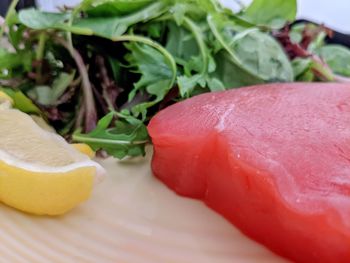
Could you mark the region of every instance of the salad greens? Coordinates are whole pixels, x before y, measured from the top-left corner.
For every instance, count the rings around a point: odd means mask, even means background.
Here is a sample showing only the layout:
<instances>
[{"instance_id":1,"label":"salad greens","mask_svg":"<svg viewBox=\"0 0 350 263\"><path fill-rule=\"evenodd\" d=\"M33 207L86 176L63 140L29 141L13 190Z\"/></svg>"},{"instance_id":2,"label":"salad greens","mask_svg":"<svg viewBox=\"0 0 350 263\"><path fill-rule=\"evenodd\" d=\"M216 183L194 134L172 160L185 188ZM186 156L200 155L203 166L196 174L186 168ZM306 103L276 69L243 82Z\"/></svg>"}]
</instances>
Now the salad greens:
<instances>
[{"instance_id":1,"label":"salad greens","mask_svg":"<svg viewBox=\"0 0 350 263\"><path fill-rule=\"evenodd\" d=\"M296 0L255 0L248 6L234 12L224 7L216 0L85 0L73 8L63 7L60 13L48 13L33 8L15 12L16 0L12 4L1 30L0 67L0 88L14 98L16 107L23 111L43 116L65 139L86 143L96 150L102 150L115 157L136 156L145 154L144 146L150 141L145 127L152 116L168 105L201 93L219 91L249 85L271 82L312 81L347 81L350 74L350 50L341 46L325 44L325 37L330 36L331 31L321 26L305 24L291 24L295 19L297 7Z\"/></svg>"}]
</instances>

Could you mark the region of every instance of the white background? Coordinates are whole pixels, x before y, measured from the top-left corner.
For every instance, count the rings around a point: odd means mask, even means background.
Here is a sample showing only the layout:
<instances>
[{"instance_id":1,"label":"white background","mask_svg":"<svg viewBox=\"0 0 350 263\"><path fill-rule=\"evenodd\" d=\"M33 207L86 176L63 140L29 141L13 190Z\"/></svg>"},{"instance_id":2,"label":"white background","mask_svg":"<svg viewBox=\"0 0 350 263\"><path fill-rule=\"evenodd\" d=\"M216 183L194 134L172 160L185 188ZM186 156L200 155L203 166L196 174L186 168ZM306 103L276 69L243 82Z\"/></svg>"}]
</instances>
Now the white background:
<instances>
[{"instance_id":1,"label":"white background","mask_svg":"<svg viewBox=\"0 0 350 263\"><path fill-rule=\"evenodd\" d=\"M298 0L298 18L307 18L316 22L323 23L332 28L344 31L350 33L350 0ZM64 4L72 6L79 2L79 0L37 0L38 4L44 8L48 10L53 11L57 5ZM237 6L235 0L220 0L225 4L234 8ZM242 2L247 4L252 0L239 0Z\"/></svg>"},{"instance_id":2,"label":"white background","mask_svg":"<svg viewBox=\"0 0 350 263\"><path fill-rule=\"evenodd\" d=\"M350 33L350 0L298 0L298 18L306 18L313 21L320 23L324 23L331 28L340 30L346 32ZM220 0L225 4L235 9L237 5L235 0ZM240 0L241 3L249 4L252 0Z\"/></svg>"}]
</instances>

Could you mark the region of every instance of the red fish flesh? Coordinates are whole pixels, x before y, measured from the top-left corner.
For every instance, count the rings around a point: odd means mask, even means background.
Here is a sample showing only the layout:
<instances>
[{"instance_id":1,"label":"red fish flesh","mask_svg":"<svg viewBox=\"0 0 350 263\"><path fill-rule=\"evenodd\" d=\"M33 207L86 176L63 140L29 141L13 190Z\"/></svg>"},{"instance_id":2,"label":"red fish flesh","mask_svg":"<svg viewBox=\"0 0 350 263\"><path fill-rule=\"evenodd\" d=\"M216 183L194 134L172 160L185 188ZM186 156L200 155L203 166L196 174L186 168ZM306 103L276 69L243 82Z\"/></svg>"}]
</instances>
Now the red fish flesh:
<instances>
[{"instance_id":1,"label":"red fish flesh","mask_svg":"<svg viewBox=\"0 0 350 263\"><path fill-rule=\"evenodd\" d=\"M350 85L342 84L302 84L278 84L262 85L215 93L200 95L169 107L157 114L151 121L148 128L154 145L152 168L155 175L178 194L203 200L207 205L224 216L244 233L278 254L297 262L312 263L350 263Z\"/></svg>"}]
</instances>

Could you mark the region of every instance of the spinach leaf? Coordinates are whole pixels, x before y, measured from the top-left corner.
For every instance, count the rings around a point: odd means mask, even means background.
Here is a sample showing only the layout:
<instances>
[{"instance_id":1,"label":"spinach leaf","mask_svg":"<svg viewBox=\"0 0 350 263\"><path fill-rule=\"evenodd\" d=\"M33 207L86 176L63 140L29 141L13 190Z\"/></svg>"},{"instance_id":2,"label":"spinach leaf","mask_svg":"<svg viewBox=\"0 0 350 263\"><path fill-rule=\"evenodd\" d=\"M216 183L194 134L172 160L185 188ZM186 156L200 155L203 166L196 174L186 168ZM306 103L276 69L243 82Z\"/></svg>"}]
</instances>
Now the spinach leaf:
<instances>
[{"instance_id":1,"label":"spinach leaf","mask_svg":"<svg viewBox=\"0 0 350 263\"><path fill-rule=\"evenodd\" d=\"M82 6L81 10L87 13L91 17L100 17L115 16L119 16L126 15L139 10L152 3L152 0L96 0L92 1L90 0L86 0L81 3Z\"/></svg>"},{"instance_id":2,"label":"spinach leaf","mask_svg":"<svg viewBox=\"0 0 350 263\"><path fill-rule=\"evenodd\" d=\"M321 47L318 52L319 54L329 66L336 74L339 74L345 76L350 76L350 51L348 48L338 45L328 45Z\"/></svg>"},{"instance_id":3,"label":"spinach leaf","mask_svg":"<svg viewBox=\"0 0 350 263\"><path fill-rule=\"evenodd\" d=\"M254 75L257 76L265 81L274 82L280 81L285 82L293 80L293 72L289 60L281 47L274 38L265 33L255 30L248 30L238 34L234 37L230 46L231 50L236 54L239 65L247 70Z\"/></svg>"},{"instance_id":4,"label":"spinach leaf","mask_svg":"<svg viewBox=\"0 0 350 263\"><path fill-rule=\"evenodd\" d=\"M115 38L122 35L127 31L129 27L140 22L145 22L151 19L159 16L165 12L167 5L163 1L159 1L147 6L139 11L126 15L106 17L102 16L96 17L90 17L77 19L74 23L74 27L81 28L85 30L90 31L95 35L111 39Z\"/></svg>"},{"instance_id":5,"label":"spinach leaf","mask_svg":"<svg viewBox=\"0 0 350 263\"><path fill-rule=\"evenodd\" d=\"M250 5L243 13L241 17L249 22L259 26L266 26L274 28L280 28L284 26L288 22L294 21L296 16L297 8L297 0L254 0Z\"/></svg>"},{"instance_id":6,"label":"spinach leaf","mask_svg":"<svg viewBox=\"0 0 350 263\"><path fill-rule=\"evenodd\" d=\"M71 13L55 13L45 12L32 8L26 9L20 11L18 16L20 22L24 25L30 28L37 30L54 29L66 31L73 32L77 34L87 35L91 35L94 33L88 28L82 28L74 26L69 25L69 21L71 17Z\"/></svg>"},{"instance_id":7,"label":"spinach leaf","mask_svg":"<svg viewBox=\"0 0 350 263\"><path fill-rule=\"evenodd\" d=\"M36 9L32 8L30 9L22 10L19 14L19 18L20 22L29 27L33 29L59 28L65 26L65 22L70 18L70 14L68 13L56 13L42 12Z\"/></svg>"},{"instance_id":8,"label":"spinach leaf","mask_svg":"<svg viewBox=\"0 0 350 263\"><path fill-rule=\"evenodd\" d=\"M259 82L279 82L277 81L287 82L293 80L293 72L291 64L287 56L277 41L271 36L256 29L249 29L231 36L226 32L222 32L223 22L219 19L212 16L208 16L208 23L212 31L224 49L231 58L232 63L236 64L236 68L241 68L240 72L245 71L245 75L248 77L249 75Z\"/></svg>"},{"instance_id":9,"label":"spinach leaf","mask_svg":"<svg viewBox=\"0 0 350 263\"><path fill-rule=\"evenodd\" d=\"M228 53L224 49L216 54L215 58L217 66L215 71L212 75L217 79L221 81L226 89L241 87L265 83L262 79L251 74L241 68L237 64Z\"/></svg>"}]
</instances>

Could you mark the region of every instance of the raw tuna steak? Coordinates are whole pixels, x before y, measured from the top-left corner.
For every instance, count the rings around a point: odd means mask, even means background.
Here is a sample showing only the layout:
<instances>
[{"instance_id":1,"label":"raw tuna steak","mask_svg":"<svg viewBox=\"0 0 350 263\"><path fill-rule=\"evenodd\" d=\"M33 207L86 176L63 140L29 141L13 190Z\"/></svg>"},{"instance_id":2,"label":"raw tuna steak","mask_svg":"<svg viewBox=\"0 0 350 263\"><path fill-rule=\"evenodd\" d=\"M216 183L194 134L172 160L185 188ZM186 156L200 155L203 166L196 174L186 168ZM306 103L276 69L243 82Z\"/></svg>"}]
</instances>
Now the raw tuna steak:
<instances>
[{"instance_id":1,"label":"raw tuna steak","mask_svg":"<svg viewBox=\"0 0 350 263\"><path fill-rule=\"evenodd\" d=\"M350 85L334 84L275 84L257 86L222 92L204 94L174 105L162 111L153 118L149 126L149 131L154 144L154 154L152 168L155 175L178 194L203 200L206 204L224 216L248 236L263 244L275 252L297 262L314 263L350 263Z\"/></svg>"}]
</instances>

